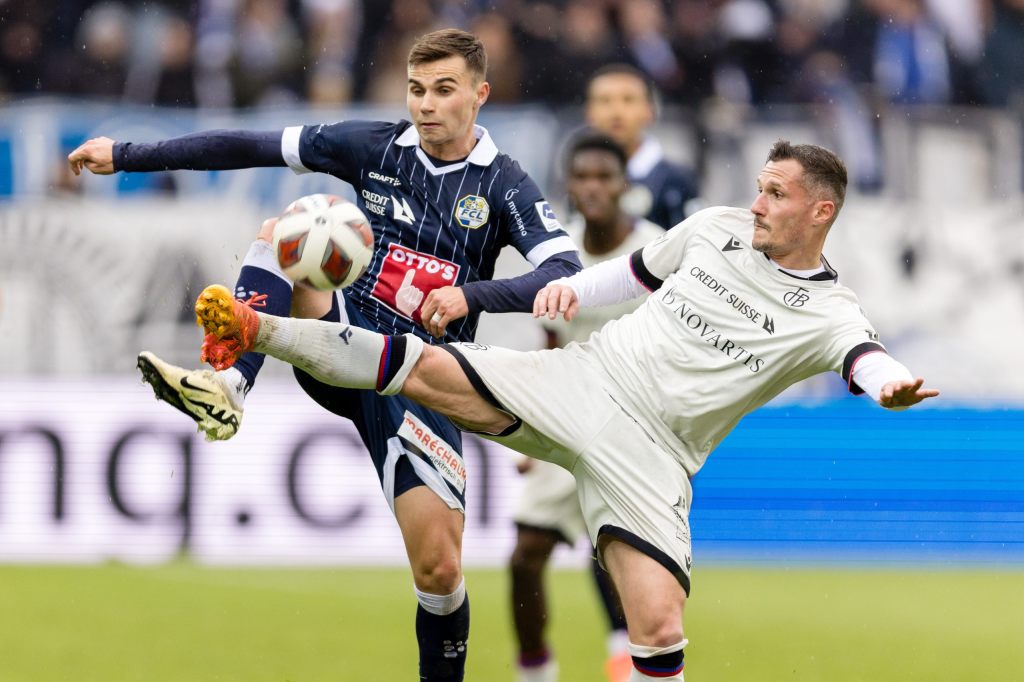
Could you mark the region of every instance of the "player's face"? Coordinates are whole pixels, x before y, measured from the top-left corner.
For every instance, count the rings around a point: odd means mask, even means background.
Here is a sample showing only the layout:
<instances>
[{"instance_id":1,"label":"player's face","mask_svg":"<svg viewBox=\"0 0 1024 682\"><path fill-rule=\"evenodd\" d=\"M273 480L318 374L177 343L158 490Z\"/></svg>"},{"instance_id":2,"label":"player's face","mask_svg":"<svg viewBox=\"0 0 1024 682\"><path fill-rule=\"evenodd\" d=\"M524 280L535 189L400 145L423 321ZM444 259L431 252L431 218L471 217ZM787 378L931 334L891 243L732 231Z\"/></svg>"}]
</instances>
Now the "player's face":
<instances>
[{"instance_id":1,"label":"player's face","mask_svg":"<svg viewBox=\"0 0 1024 682\"><path fill-rule=\"evenodd\" d=\"M612 153L596 149L579 151L572 160L567 185L570 200L575 208L587 222L609 223L616 219L619 209L618 203L627 186L624 170L619 159Z\"/></svg>"},{"instance_id":2,"label":"player's face","mask_svg":"<svg viewBox=\"0 0 1024 682\"><path fill-rule=\"evenodd\" d=\"M634 75L614 73L598 77L592 81L588 89L586 105L586 117L589 125L612 138L615 142L626 148L631 150L638 146L647 127L653 122L654 114L647 92L645 83Z\"/></svg>"},{"instance_id":3,"label":"player's face","mask_svg":"<svg viewBox=\"0 0 1024 682\"><path fill-rule=\"evenodd\" d=\"M795 266L792 261L805 253L814 256L814 262L806 267L815 267L824 235L823 226L832 215L822 205L832 203L814 199L803 183L803 168L794 158L766 164L757 179L758 194L750 209L755 215L752 245L754 249L765 253L785 265ZM813 254L816 247L818 254Z\"/></svg>"},{"instance_id":4,"label":"player's face","mask_svg":"<svg viewBox=\"0 0 1024 682\"><path fill-rule=\"evenodd\" d=\"M489 84L478 80L468 68L462 56L452 56L437 61L409 66L408 75L407 106L425 151L446 161L466 157L475 144L473 128L480 107L486 100L489 90Z\"/></svg>"}]
</instances>

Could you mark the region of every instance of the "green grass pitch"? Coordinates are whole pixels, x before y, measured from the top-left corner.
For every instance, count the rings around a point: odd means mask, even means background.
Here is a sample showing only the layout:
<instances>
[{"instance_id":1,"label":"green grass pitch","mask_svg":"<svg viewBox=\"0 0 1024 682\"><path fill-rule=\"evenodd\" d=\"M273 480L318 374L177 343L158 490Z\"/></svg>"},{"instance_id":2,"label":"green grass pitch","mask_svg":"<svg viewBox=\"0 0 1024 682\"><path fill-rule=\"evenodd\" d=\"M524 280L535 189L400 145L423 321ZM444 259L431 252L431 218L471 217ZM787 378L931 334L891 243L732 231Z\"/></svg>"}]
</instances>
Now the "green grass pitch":
<instances>
[{"instance_id":1,"label":"green grass pitch","mask_svg":"<svg viewBox=\"0 0 1024 682\"><path fill-rule=\"evenodd\" d=\"M411 580L406 570L245 570L206 568L185 563L152 568L0 566L0 679L4 682L172 681L316 682L324 680L397 681L417 679ZM720 682L760 680L847 681L1024 680L1024 571L778 569L707 567L695 571L694 595L687 607L687 680ZM561 661L563 682L600 682L605 630L588 577L581 572L558 571L550 575L554 614L550 637ZM468 575L473 624L467 680L484 682L511 681L513 653L505 573L497 570L472 570Z\"/></svg>"}]
</instances>

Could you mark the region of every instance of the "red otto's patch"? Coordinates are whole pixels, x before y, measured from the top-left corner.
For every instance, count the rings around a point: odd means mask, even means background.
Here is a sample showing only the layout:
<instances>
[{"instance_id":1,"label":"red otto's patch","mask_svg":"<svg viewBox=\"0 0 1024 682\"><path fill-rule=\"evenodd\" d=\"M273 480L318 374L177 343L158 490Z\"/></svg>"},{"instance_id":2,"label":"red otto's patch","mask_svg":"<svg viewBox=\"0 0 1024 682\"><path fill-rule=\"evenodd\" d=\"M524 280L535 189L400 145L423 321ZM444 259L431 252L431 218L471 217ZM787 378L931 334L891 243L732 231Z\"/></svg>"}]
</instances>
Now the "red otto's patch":
<instances>
[{"instance_id":1,"label":"red otto's patch","mask_svg":"<svg viewBox=\"0 0 1024 682\"><path fill-rule=\"evenodd\" d=\"M442 287L455 285L459 272L459 265L426 253L419 252L397 244L393 243L388 245L388 253L382 266L371 294L374 298L394 311L421 324L420 309L422 302L431 291Z\"/></svg>"}]
</instances>

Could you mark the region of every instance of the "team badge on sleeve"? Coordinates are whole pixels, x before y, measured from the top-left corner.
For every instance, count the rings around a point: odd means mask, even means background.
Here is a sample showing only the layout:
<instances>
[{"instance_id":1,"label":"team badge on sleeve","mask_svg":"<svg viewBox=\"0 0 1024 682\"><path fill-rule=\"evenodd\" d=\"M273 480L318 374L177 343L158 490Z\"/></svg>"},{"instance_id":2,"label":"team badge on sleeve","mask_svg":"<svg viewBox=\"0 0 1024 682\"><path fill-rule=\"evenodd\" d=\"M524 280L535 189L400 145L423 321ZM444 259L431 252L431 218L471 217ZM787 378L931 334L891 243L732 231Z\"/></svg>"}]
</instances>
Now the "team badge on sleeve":
<instances>
[{"instance_id":1,"label":"team badge on sleeve","mask_svg":"<svg viewBox=\"0 0 1024 682\"><path fill-rule=\"evenodd\" d=\"M535 207L542 223L547 231L552 232L562 229L561 225L557 218L553 209L547 201L540 201L535 203Z\"/></svg>"},{"instance_id":2,"label":"team badge on sleeve","mask_svg":"<svg viewBox=\"0 0 1024 682\"><path fill-rule=\"evenodd\" d=\"M489 205L485 198L477 195L468 195L463 197L458 201L455 213L455 218L462 227L469 229L475 229L483 225L487 222L489 215Z\"/></svg>"}]
</instances>

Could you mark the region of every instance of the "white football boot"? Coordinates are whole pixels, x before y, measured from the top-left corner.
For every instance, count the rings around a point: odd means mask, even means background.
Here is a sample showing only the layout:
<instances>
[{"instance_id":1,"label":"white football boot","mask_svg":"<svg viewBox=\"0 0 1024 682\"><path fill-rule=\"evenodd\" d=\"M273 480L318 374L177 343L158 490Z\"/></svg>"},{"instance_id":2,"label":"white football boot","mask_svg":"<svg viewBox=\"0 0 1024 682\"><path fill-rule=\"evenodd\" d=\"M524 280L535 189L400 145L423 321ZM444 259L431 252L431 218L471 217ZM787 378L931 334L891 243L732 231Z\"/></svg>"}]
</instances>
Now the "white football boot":
<instances>
[{"instance_id":1,"label":"white football boot","mask_svg":"<svg viewBox=\"0 0 1024 682\"><path fill-rule=\"evenodd\" d=\"M244 394L237 388L232 386L220 373L205 369L189 370L164 362L147 350L138 355L137 365L143 376L143 381L152 387L157 399L168 403L194 420L198 426L198 430L210 441L230 439L237 431L242 418Z\"/></svg>"}]
</instances>

